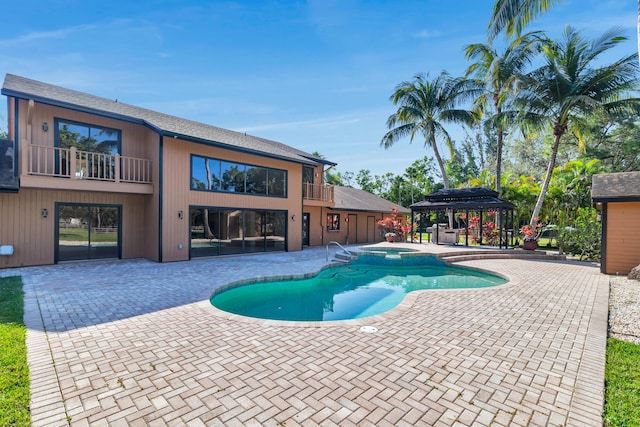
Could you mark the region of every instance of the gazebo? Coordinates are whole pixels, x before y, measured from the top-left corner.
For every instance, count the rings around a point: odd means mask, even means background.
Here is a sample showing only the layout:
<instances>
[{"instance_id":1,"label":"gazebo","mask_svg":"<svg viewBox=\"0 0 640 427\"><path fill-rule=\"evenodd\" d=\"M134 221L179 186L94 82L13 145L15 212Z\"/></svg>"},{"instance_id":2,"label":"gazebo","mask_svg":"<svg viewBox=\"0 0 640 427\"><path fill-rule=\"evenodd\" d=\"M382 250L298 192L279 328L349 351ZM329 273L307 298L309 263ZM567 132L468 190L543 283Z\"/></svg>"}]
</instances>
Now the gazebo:
<instances>
[{"instance_id":1,"label":"gazebo","mask_svg":"<svg viewBox=\"0 0 640 427\"><path fill-rule=\"evenodd\" d=\"M439 214L458 213L465 212L465 246L469 246L469 212L479 212L479 230L483 231L484 213L489 212L496 212L503 224L499 229L499 247L508 247L507 243L509 236L507 224L513 227L515 206L511 203L500 199L497 192L483 187L476 188L442 189L427 195L424 201L416 203L410 206L412 223L415 223L415 213L436 213L435 225L431 227L434 243L458 243L458 237L459 229L446 229L443 225L438 223ZM420 215L419 229L424 231L424 215ZM482 231L479 232L479 244L482 244ZM422 241L422 234L420 234L420 244Z\"/></svg>"}]
</instances>

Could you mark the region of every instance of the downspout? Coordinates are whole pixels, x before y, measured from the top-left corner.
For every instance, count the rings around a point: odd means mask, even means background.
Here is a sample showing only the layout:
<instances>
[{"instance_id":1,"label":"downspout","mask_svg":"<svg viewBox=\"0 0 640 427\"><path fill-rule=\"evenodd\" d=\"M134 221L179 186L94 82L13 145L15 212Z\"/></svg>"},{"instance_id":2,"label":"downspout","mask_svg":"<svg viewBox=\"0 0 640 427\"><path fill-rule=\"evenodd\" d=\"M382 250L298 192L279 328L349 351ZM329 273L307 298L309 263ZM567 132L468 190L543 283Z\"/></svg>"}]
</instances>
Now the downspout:
<instances>
[{"instance_id":1,"label":"downspout","mask_svg":"<svg viewBox=\"0 0 640 427\"><path fill-rule=\"evenodd\" d=\"M606 263L606 254L607 250L606 237L607 221L607 217L608 203L604 202L602 203L601 220L601 263L600 261L601 268L601 272L606 274L607 270Z\"/></svg>"},{"instance_id":2,"label":"downspout","mask_svg":"<svg viewBox=\"0 0 640 427\"><path fill-rule=\"evenodd\" d=\"M321 213L320 217L321 225L321 239L322 243L321 246L323 246L325 245L324 238L324 228L323 217L324 219L323 210L323 206L321 206Z\"/></svg>"},{"instance_id":3,"label":"downspout","mask_svg":"<svg viewBox=\"0 0 640 427\"><path fill-rule=\"evenodd\" d=\"M158 202L159 211L158 214L158 260L161 264L163 261L163 204L163 137L162 133L159 133L159 155L158 178L159 197Z\"/></svg>"}]
</instances>

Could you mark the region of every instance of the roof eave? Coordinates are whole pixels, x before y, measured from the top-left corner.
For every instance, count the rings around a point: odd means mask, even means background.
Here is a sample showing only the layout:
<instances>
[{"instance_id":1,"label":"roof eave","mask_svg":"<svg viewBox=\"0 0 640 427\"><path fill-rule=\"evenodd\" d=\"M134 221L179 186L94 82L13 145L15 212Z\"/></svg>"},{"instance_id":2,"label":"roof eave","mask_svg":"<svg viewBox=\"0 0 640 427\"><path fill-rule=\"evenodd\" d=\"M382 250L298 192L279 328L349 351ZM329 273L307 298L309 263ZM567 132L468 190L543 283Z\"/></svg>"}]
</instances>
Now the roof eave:
<instances>
[{"instance_id":1,"label":"roof eave","mask_svg":"<svg viewBox=\"0 0 640 427\"><path fill-rule=\"evenodd\" d=\"M76 104L71 103L40 96L28 93L5 88L1 88L0 94L26 100L32 100L35 102L67 109L80 112L97 115L108 118L120 120L132 123L144 125L161 134L161 129L143 120L126 115L115 113L93 108L80 106Z\"/></svg>"},{"instance_id":2,"label":"roof eave","mask_svg":"<svg viewBox=\"0 0 640 427\"><path fill-rule=\"evenodd\" d=\"M594 197L592 197L592 201L595 203L599 203L622 202L633 202L640 201L640 195L636 195L634 196L625 196L607 197L603 196L599 197L598 196Z\"/></svg>"}]
</instances>

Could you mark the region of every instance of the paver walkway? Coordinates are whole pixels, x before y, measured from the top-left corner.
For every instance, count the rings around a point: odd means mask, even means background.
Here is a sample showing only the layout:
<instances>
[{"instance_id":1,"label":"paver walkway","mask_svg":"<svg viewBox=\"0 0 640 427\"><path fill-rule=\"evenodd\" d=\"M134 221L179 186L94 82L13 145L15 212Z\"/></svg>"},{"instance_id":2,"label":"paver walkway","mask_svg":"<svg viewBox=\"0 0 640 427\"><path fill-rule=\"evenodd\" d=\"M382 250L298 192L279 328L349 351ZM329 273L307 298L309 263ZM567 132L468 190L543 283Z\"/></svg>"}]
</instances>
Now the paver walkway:
<instances>
[{"instance_id":1,"label":"paver walkway","mask_svg":"<svg viewBox=\"0 0 640 427\"><path fill-rule=\"evenodd\" d=\"M245 425L480 426L548 425L601 426L607 319L608 279L593 266L573 262L512 260L475 260L461 265L490 269L510 278L509 284L485 289L424 291L411 293L398 308L379 316L358 320L302 324L242 318L221 312L207 303L212 290L231 281L253 277L309 273L326 265L323 247L292 253L278 253L162 264L141 260L92 262L20 269L1 272L22 274L25 285L28 354L32 384L32 417L35 426L71 425L76 426ZM421 244L428 251L448 251L453 248ZM361 325L376 326L376 333L363 333Z\"/></svg>"}]
</instances>

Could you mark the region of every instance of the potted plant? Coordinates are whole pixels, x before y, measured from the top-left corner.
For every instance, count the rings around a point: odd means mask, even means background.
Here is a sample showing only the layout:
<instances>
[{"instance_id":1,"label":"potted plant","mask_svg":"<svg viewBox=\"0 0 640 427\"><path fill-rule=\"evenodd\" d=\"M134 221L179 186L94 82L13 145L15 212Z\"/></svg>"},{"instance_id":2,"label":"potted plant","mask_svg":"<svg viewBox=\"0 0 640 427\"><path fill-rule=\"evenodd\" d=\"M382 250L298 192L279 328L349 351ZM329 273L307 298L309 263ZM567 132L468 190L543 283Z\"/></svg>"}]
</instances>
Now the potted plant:
<instances>
[{"instance_id":1,"label":"potted plant","mask_svg":"<svg viewBox=\"0 0 640 427\"><path fill-rule=\"evenodd\" d=\"M394 242L397 237L401 241L406 240L406 237L411 230L411 226L400 217L398 217L398 210L395 208L391 208L392 215L383 219L377 220L377 225L382 228L384 235L388 242Z\"/></svg>"},{"instance_id":2,"label":"potted plant","mask_svg":"<svg viewBox=\"0 0 640 427\"><path fill-rule=\"evenodd\" d=\"M535 250L538 246L537 242L541 232L542 226L536 217L534 224L526 224L520 228L520 233L523 237L523 243L522 248L526 250Z\"/></svg>"}]
</instances>

